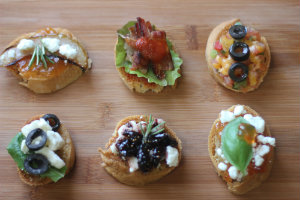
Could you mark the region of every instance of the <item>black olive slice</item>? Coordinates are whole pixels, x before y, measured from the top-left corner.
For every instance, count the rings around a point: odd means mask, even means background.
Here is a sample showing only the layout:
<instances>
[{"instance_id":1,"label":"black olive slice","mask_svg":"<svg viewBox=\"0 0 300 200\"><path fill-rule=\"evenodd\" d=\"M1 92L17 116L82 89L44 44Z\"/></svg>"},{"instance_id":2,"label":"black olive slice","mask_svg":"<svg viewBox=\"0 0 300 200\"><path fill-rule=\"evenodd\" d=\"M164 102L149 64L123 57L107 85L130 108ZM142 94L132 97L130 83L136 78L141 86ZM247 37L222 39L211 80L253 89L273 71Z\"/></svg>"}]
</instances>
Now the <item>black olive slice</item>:
<instances>
[{"instance_id":1,"label":"black olive slice","mask_svg":"<svg viewBox=\"0 0 300 200\"><path fill-rule=\"evenodd\" d=\"M60 121L58 117L56 115L52 114L45 114L42 118L49 122L50 126L51 126L53 131L57 131L59 129L60 125Z\"/></svg>"},{"instance_id":2,"label":"black olive slice","mask_svg":"<svg viewBox=\"0 0 300 200\"><path fill-rule=\"evenodd\" d=\"M47 136L46 132L39 128L33 130L27 135L25 143L29 150L35 151L40 149L43 148L47 141ZM37 144L32 144L33 140L38 137L39 137L40 135L41 139L39 143Z\"/></svg>"},{"instance_id":3,"label":"black olive slice","mask_svg":"<svg viewBox=\"0 0 300 200\"><path fill-rule=\"evenodd\" d=\"M248 59L250 54L250 52L249 48L247 44L242 42L236 42L232 45L231 46L229 50L229 53L232 58L237 61L243 61Z\"/></svg>"},{"instance_id":4,"label":"black olive slice","mask_svg":"<svg viewBox=\"0 0 300 200\"><path fill-rule=\"evenodd\" d=\"M229 35L230 33L231 37L238 40L244 38L246 36L247 32L247 30L245 26L241 25L233 25L229 30Z\"/></svg>"},{"instance_id":5,"label":"black olive slice","mask_svg":"<svg viewBox=\"0 0 300 200\"><path fill-rule=\"evenodd\" d=\"M48 170L49 162L46 157L40 154L29 154L26 158L24 162L24 167L26 171L30 174L38 175L41 174L45 173Z\"/></svg>"},{"instance_id":6,"label":"black olive slice","mask_svg":"<svg viewBox=\"0 0 300 200\"><path fill-rule=\"evenodd\" d=\"M229 75L232 80L236 82L240 82L244 80L248 77L248 66L242 63L235 63L233 64L232 64L229 70ZM242 71L238 73L235 71L237 70L239 69Z\"/></svg>"}]
</instances>

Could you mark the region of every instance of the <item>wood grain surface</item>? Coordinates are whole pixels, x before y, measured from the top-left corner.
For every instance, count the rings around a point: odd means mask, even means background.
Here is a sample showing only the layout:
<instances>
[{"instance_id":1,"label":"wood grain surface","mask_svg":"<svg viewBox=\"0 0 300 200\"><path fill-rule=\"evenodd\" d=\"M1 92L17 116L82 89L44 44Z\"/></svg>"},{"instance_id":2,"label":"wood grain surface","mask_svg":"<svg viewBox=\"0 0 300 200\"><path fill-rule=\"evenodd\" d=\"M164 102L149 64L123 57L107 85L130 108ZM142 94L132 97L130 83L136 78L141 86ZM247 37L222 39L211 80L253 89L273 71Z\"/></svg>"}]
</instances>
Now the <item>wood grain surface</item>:
<instances>
[{"instance_id":1,"label":"wood grain surface","mask_svg":"<svg viewBox=\"0 0 300 200\"><path fill-rule=\"evenodd\" d=\"M104 1L34 1L0 0L0 47L4 48L13 39L23 33L34 31L45 26L62 27L69 29L82 41L94 62L93 69L68 87L53 94L45 95L37 95L17 84L17 79L4 69L0 70L0 199L31 199L35 200L60 199L125 199L265 199L300 199L300 193L300 147L299 143L300 85L300 6L297 0L264 0L245 1L237 0L229 1L203 0L185 1L181 0L167 1L163 0L135 1L110 0ZM250 106L263 116L277 142L275 164L270 177L261 187L243 196L234 196L227 190L223 181L216 175L208 155L207 142L210 128L221 109L225 109L234 104L245 104ZM179 168L158 182L142 187L131 187L119 183L107 174L100 165L100 157L97 151L98 147L103 147L110 137L117 122L128 115L150 113L163 118L183 141L183 160ZM158 95L149 93L144 95L136 94L129 91L120 79L114 66L114 46L116 38L116 30L128 21L137 17L141 16L165 30L184 60L183 75L176 90L167 90ZM265 81L257 91L247 94L237 94L221 87L209 75L204 54L206 42L210 32L217 24L236 17L241 18L243 22L256 28L269 40L272 56L271 66ZM44 187L32 188L23 184L18 177L15 163L6 151L6 147L11 139L29 117L42 113L56 113L71 133L76 146L77 159L75 167L72 173L57 183L48 185Z\"/></svg>"}]
</instances>

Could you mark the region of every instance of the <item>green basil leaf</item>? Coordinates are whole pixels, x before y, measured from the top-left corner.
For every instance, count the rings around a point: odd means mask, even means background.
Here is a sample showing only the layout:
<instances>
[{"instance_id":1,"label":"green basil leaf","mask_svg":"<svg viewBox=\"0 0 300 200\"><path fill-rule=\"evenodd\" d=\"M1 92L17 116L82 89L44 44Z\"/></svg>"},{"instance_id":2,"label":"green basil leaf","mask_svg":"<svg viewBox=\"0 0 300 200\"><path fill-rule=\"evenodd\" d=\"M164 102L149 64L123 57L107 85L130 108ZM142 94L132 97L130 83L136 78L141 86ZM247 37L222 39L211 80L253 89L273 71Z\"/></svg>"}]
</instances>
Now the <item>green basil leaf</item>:
<instances>
[{"instance_id":1,"label":"green basil leaf","mask_svg":"<svg viewBox=\"0 0 300 200\"><path fill-rule=\"evenodd\" d=\"M20 132L12 139L7 148L8 153L9 153L16 163L19 169L24 170L24 162L27 156L21 150L21 144L23 139L25 139L24 135ZM48 177L51 179L55 182L64 177L66 171L66 167L60 168L62 169L57 169L51 166L49 166L49 168L46 173L39 175L42 177Z\"/></svg>"},{"instance_id":2,"label":"green basil leaf","mask_svg":"<svg viewBox=\"0 0 300 200\"><path fill-rule=\"evenodd\" d=\"M245 140L238 136L238 129L240 124L242 123L251 124L242 117L238 117L227 124L222 132L221 144L224 155L227 160L240 171L245 174L248 166L252 158L253 154L252 149L252 145L247 143Z\"/></svg>"},{"instance_id":3,"label":"green basil leaf","mask_svg":"<svg viewBox=\"0 0 300 200\"><path fill-rule=\"evenodd\" d=\"M12 139L7 148L8 153L9 153L16 163L19 169L24 170L24 160L26 159L26 155L21 151L21 146L20 148L23 139L25 139L25 136L20 132Z\"/></svg>"},{"instance_id":4,"label":"green basil leaf","mask_svg":"<svg viewBox=\"0 0 300 200\"><path fill-rule=\"evenodd\" d=\"M167 39L167 43L170 50L171 57L173 62L174 68L173 70L166 71L166 78L161 80L157 78L152 69L149 69L147 73L145 74L144 74L138 70L130 70L132 64L130 61L126 60L126 55L127 55L125 47L124 49L125 41L122 37L118 36L118 41L116 47L116 62L115 60L116 67L124 67L126 73L138 75L136 76L141 77L147 78L149 83L155 83L161 86L174 85L177 78L181 76L179 72L180 66L182 65L183 61L179 56L173 49L173 46L171 42ZM128 27L134 26L136 22L132 21L130 21L120 29L117 32L122 35L125 35L129 33Z\"/></svg>"},{"instance_id":5,"label":"green basil leaf","mask_svg":"<svg viewBox=\"0 0 300 200\"><path fill-rule=\"evenodd\" d=\"M51 179L55 182L56 182L65 176L66 170L66 166L62 167L64 168L58 169L51 166L49 166L49 168L45 173L40 175L42 177L49 177Z\"/></svg>"}]
</instances>

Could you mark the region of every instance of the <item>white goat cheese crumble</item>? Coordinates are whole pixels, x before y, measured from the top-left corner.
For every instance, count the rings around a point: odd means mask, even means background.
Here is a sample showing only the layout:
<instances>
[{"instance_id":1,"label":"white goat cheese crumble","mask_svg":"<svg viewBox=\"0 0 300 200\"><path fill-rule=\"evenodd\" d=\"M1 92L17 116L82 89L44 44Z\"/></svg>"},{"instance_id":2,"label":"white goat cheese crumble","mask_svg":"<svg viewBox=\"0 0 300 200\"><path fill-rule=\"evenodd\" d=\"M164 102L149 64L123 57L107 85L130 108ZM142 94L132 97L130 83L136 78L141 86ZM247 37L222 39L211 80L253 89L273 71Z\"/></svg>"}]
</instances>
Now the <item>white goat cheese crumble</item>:
<instances>
[{"instance_id":1,"label":"white goat cheese crumble","mask_svg":"<svg viewBox=\"0 0 300 200\"><path fill-rule=\"evenodd\" d=\"M177 149L173 147L169 146L167 146L166 151L166 162L169 167L176 167L178 165L179 161L179 153Z\"/></svg>"},{"instance_id":2,"label":"white goat cheese crumble","mask_svg":"<svg viewBox=\"0 0 300 200\"><path fill-rule=\"evenodd\" d=\"M222 110L220 114L220 119L221 123L224 123L232 121L234 118L235 120L235 117L233 113L229 111L225 110Z\"/></svg>"},{"instance_id":3,"label":"white goat cheese crumble","mask_svg":"<svg viewBox=\"0 0 300 200\"><path fill-rule=\"evenodd\" d=\"M53 53L59 50L60 46L60 40L56 38L44 38L41 40L46 49L50 52Z\"/></svg>"},{"instance_id":4,"label":"white goat cheese crumble","mask_svg":"<svg viewBox=\"0 0 300 200\"><path fill-rule=\"evenodd\" d=\"M77 51L75 47L74 49L71 45L67 44L65 44L59 47L59 53L62 55L66 56L67 58L74 59L76 57L77 53Z\"/></svg>"},{"instance_id":5,"label":"white goat cheese crumble","mask_svg":"<svg viewBox=\"0 0 300 200\"><path fill-rule=\"evenodd\" d=\"M17 46L18 49L22 51L30 50L34 48L35 46L35 44L33 40L25 39L21 39Z\"/></svg>"}]
</instances>

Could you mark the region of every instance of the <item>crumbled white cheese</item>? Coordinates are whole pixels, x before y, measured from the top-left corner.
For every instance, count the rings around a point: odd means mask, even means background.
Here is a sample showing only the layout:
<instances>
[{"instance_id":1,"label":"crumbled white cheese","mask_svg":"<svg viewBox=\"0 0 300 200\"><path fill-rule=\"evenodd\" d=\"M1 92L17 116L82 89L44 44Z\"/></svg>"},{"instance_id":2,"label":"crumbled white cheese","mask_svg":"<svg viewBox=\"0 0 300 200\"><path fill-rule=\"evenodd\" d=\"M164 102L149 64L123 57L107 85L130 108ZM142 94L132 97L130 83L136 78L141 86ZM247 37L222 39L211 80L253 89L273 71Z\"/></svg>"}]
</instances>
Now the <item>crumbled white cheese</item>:
<instances>
[{"instance_id":1,"label":"crumbled white cheese","mask_svg":"<svg viewBox=\"0 0 300 200\"><path fill-rule=\"evenodd\" d=\"M130 174L131 173L135 171L139 168L138 165L138 161L136 157L130 157L128 160L129 165L130 169L129 167Z\"/></svg>"},{"instance_id":2,"label":"crumbled white cheese","mask_svg":"<svg viewBox=\"0 0 300 200\"><path fill-rule=\"evenodd\" d=\"M244 110L244 107L241 105L237 105L236 107L235 105L234 111L235 112L233 112L235 116L237 116L243 114Z\"/></svg>"},{"instance_id":3,"label":"crumbled white cheese","mask_svg":"<svg viewBox=\"0 0 300 200\"><path fill-rule=\"evenodd\" d=\"M44 155L47 159L49 161L50 165L58 169L60 169L65 166L65 162L53 151L47 147L44 147L41 149L34 152L37 153Z\"/></svg>"},{"instance_id":4,"label":"crumbled white cheese","mask_svg":"<svg viewBox=\"0 0 300 200\"><path fill-rule=\"evenodd\" d=\"M25 140L26 139L22 140L21 147L21 151L25 154L26 154L30 151L29 150L26 144L25 145Z\"/></svg>"},{"instance_id":5,"label":"crumbled white cheese","mask_svg":"<svg viewBox=\"0 0 300 200\"><path fill-rule=\"evenodd\" d=\"M226 171L227 169L227 165L225 163L221 162L218 164L218 168L222 171Z\"/></svg>"},{"instance_id":6,"label":"crumbled white cheese","mask_svg":"<svg viewBox=\"0 0 300 200\"><path fill-rule=\"evenodd\" d=\"M132 130L136 132L138 132L138 127L136 121L132 120L128 122L130 123L129 124L132 126Z\"/></svg>"},{"instance_id":7,"label":"crumbled white cheese","mask_svg":"<svg viewBox=\"0 0 300 200\"><path fill-rule=\"evenodd\" d=\"M43 37L42 42L46 49L52 53L53 53L59 50L60 46L60 40L56 38L44 38Z\"/></svg>"},{"instance_id":8,"label":"crumbled white cheese","mask_svg":"<svg viewBox=\"0 0 300 200\"><path fill-rule=\"evenodd\" d=\"M7 53L7 56L9 60L15 58L15 55L16 53L14 49L9 49Z\"/></svg>"},{"instance_id":9,"label":"crumbled white cheese","mask_svg":"<svg viewBox=\"0 0 300 200\"><path fill-rule=\"evenodd\" d=\"M217 148L216 151L217 155L223 159L225 162L226 160L224 154L222 153L222 149L221 148Z\"/></svg>"},{"instance_id":10,"label":"crumbled white cheese","mask_svg":"<svg viewBox=\"0 0 300 200\"><path fill-rule=\"evenodd\" d=\"M254 117L250 114L246 114L245 116L244 114L244 119L248 121L251 125L255 127L256 131L259 133L263 133L265 129L265 123L264 119L263 119L259 116Z\"/></svg>"},{"instance_id":11,"label":"crumbled white cheese","mask_svg":"<svg viewBox=\"0 0 300 200\"><path fill-rule=\"evenodd\" d=\"M118 148L117 150L116 145L114 142L112 145L111 143L110 149L113 154L117 155L118 153Z\"/></svg>"},{"instance_id":12,"label":"crumbled white cheese","mask_svg":"<svg viewBox=\"0 0 300 200\"><path fill-rule=\"evenodd\" d=\"M269 153L270 149L270 147L266 145L262 145L258 146L255 150L257 155L258 155L262 157L268 153Z\"/></svg>"},{"instance_id":13,"label":"crumbled white cheese","mask_svg":"<svg viewBox=\"0 0 300 200\"><path fill-rule=\"evenodd\" d=\"M31 122L31 123L24 126L21 130L22 133L26 138L28 134L33 130L39 128L45 131L45 132L49 131L53 130L52 129L48 122L47 122L42 118L39 120L35 120Z\"/></svg>"},{"instance_id":14,"label":"crumbled white cheese","mask_svg":"<svg viewBox=\"0 0 300 200\"><path fill-rule=\"evenodd\" d=\"M228 171L230 178L235 179L233 180L241 181L244 175L240 172L239 171L235 166L231 166L228 170ZM247 174L248 173L244 174L247 175Z\"/></svg>"},{"instance_id":15,"label":"crumbled white cheese","mask_svg":"<svg viewBox=\"0 0 300 200\"><path fill-rule=\"evenodd\" d=\"M166 162L169 167L176 167L178 165L179 161L178 158L179 160L178 156L179 158L179 153L177 149L173 147L169 146L167 146L166 151Z\"/></svg>"},{"instance_id":16,"label":"crumbled white cheese","mask_svg":"<svg viewBox=\"0 0 300 200\"><path fill-rule=\"evenodd\" d=\"M233 120L234 118L235 120L235 117L233 113L229 111L225 110L222 110L220 114L220 119L221 123L229 122Z\"/></svg>"},{"instance_id":17,"label":"crumbled white cheese","mask_svg":"<svg viewBox=\"0 0 300 200\"><path fill-rule=\"evenodd\" d=\"M271 144L269 145L275 146L275 138L270 137L266 136L266 137L262 135L258 135L257 138L258 141L264 144Z\"/></svg>"},{"instance_id":18,"label":"crumbled white cheese","mask_svg":"<svg viewBox=\"0 0 300 200\"><path fill-rule=\"evenodd\" d=\"M235 179L234 180L238 178L238 174L239 174L238 170L235 166L231 166L228 170L229 175L231 179Z\"/></svg>"},{"instance_id":19,"label":"crumbled white cheese","mask_svg":"<svg viewBox=\"0 0 300 200\"><path fill-rule=\"evenodd\" d=\"M35 44L33 40L23 39L22 39L17 46L17 48L21 50L22 51L30 50L34 48L35 46Z\"/></svg>"},{"instance_id":20,"label":"crumbled white cheese","mask_svg":"<svg viewBox=\"0 0 300 200\"><path fill-rule=\"evenodd\" d=\"M59 47L59 53L62 55L66 56L67 58L74 59L76 57L77 53L77 51L75 47L74 49L71 45L67 44L65 44Z\"/></svg>"},{"instance_id":21,"label":"crumbled white cheese","mask_svg":"<svg viewBox=\"0 0 300 200\"><path fill-rule=\"evenodd\" d=\"M127 128L127 126L126 125L122 125L118 130L118 137L121 137Z\"/></svg>"},{"instance_id":22,"label":"crumbled white cheese","mask_svg":"<svg viewBox=\"0 0 300 200\"><path fill-rule=\"evenodd\" d=\"M264 161L264 159L259 155L255 155L254 158L255 166L259 167L260 166L261 166Z\"/></svg>"},{"instance_id":23,"label":"crumbled white cheese","mask_svg":"<svg viewBox=\"0 0 300 200\"><path fill-rule=\"evenodd\" d=\"M63 147L65 143L63 139L60 134L51 130L52 131L47 131L47 145L51 150L55 151Z\"/></svg>"},{"instance_id":24,"label":"crumbled white cheese","mask_svg":"<svg viewBox=\"0 0 300 200\"><path fill-rule=\"evenodd\" d=\"M221 148L217 148L216 151L217 155L220 156L222 155L222 149Z\"/></svg>"}]
</instances>

